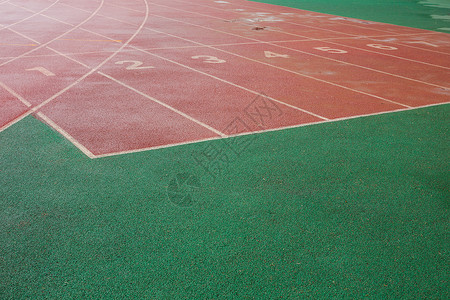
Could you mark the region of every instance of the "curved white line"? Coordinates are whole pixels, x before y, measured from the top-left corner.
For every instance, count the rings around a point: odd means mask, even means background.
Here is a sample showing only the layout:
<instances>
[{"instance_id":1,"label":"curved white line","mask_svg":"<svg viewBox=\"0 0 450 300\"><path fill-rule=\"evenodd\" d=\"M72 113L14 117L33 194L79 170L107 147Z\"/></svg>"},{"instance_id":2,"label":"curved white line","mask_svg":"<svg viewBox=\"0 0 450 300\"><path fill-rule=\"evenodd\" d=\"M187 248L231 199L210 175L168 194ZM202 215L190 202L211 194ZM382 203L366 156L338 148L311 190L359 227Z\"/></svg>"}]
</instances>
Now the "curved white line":
<instances>
[{"instance_id":1,"label":"curved white line","mask_svg":"<svg viewBox=\"0 0 450 300\"><path fill-rule=\"evenodd\" d=\"M130 42L137 36L144 27L145 23L146 23L149 16L149 9L147 0L143 0L145 4L146 8L146 13L144 18L140 26L136 30L134 34L117 50L113 53L107 58L94 68L65 88L52 96L40 104L34 107L21 115L7 124L0 128L0 132L1 132L25 117L37 111L67 91L75 86L89 76L95 72L115 56L126 47L127 47ZM77 28L81 25L76 25L72 30ZM104 1L102 0L102 6ZM43 46L47 46L44 43Z\"/></svg>"},{"instance_id":2,"label":"curved white line","mask_svg":"<svg viewBox=\"0 0 450 300\"><path fill-rule=\"evenodd\" d=\"M7 64L25 56L44 47L57 40L73 31L81 26L87 22L94 17L103 6L105 0L102 0L100 4L97 9L93 12L92 12L90 16L77 25L75 26L71 29L53 39L31 50L20 55L1 64L0 63L0 67L1 67Z\"/></svg>"}]
</instances>

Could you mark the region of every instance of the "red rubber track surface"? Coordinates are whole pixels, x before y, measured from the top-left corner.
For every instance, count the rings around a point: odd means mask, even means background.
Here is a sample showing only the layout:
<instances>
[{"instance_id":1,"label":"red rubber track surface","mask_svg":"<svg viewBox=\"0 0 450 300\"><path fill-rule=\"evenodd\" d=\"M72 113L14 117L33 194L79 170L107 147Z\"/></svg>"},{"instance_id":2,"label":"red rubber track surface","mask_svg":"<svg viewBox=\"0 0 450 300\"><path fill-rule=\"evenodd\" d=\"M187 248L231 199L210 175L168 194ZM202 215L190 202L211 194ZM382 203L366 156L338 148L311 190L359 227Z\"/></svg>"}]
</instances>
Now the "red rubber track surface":
<instances>
[{"instance_id":1,"label":"red rubber track surface","mask_svg":"<svg viewBox=\"0 0 450 300\"><path fill-rule=\"evenodd\" d=\"M447 103L450 98L450 38L448 34L317 13L241 0L218 1L208 0L81 0L0 1L0 132L29 115L34 115L61 133L91 158L145 150L248 133L282 129L310 124Z\"/></svg>"}]
</instances>

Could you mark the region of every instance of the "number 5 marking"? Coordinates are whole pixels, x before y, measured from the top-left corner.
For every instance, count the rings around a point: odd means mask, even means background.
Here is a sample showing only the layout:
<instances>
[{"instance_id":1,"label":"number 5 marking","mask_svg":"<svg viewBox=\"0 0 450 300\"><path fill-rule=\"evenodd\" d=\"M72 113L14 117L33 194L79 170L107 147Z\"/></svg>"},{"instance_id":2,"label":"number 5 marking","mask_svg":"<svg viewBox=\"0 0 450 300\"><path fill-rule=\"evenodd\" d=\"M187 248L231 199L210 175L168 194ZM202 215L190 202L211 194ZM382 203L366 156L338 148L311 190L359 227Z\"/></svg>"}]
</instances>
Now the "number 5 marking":
<instances>
[{"instance_id":1,"label":"number 5 marking","mask_svg":"<svg viewBox=\"0 0 450 300\"><path fill-rule=\"evenodd\" d=\"M144 63L140 61L129 60L125 60L127 61L119 61L114 64L119 65L120 65L124 64L129 63L130 65L126 67L126 70L134 70L147 69L156 68L152 66L140 66Z\"/></svg>"},{"instance_id":2,"label":"number 5 marking","mask_svg":"<svg viewBox=\"0 0 450 300\"><path fill-rule=\"evenodd\" d=\"M225 63L226 61L213 56L201 55L197 56L193 56L190 58L195 59L204 59L203 62L206 63Z\"/></svg>"},{"instance_id":3,"label":"number 5 marking","mask_svg":"<svg viewBox=\"0 0 450 300\"><path fill-rule=\"evenodd\" d=\"M347 51L339 49L336 49L328 47L315 47L314 49L327 52L337 54L343 54L348 53Z\"/></svg>"}]
</instances>

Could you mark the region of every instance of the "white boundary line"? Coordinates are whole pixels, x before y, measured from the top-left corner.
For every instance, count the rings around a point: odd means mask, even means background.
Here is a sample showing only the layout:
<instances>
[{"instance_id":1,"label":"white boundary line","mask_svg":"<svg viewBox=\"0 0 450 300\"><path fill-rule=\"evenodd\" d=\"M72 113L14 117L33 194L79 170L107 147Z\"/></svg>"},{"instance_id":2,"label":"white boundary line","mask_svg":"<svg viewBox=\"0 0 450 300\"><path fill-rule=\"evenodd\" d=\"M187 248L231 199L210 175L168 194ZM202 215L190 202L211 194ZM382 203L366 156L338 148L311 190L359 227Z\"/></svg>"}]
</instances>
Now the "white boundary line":
<instances>
[{"instance_id":1,"label":"white boundary line","mask_svg":"<svg viewBox=\"0 0 450 300\"><path fill-rule=\"evenodd\" d=\"M30 107L32 106L30 102L29 102L16 92L11 88L2 82L0 80L0 87L2 87L12 95L22 102L25 106Z\"/></svg>"},{"instance_id":2,"label":"white boundary line","mask_svg":"<svg viewBox=\"0 0 450 300\"><path fill-rule=\"evenodd\" d=\"M370 114L364 115L357 115L349 117L340 118L324 121L313 122L277 128L256 131L238 134L229 136L228 138L260 134L265 133L272 132L276 132L285 130L318 125L322 124L340 122L354 119L372 117L382 115L392 114L396 113L416 110L425 108L430 107L443 105L450 104L450 102L434 104L411 108L401 109ZM114 156L131 154L174 147L192 144L221 139L222 138L210 138L201 140L182 142L183 143L169 144L164 146L160 146L137 149L126 151L114 152L98 155L94 158L96 159L110 157Z\"/></svg>"},{"instance_id":3,"label":"white boundary line","mask_svg":"<svg viewBox=\"0 0 450 300\"><path fill-rule=\"evenodd\" d=\"M90 151L80 143L68 133L48 117L41 112L38 112L37 115L40 118L64 137L69 141L82 152L91 159L96 158L96 156Z\"/></svg>"},{"instance_id":4,"label":"white boundary line","mask_svg":"<svg viewBox=\"0 0 450 300\"><path fill-rule=\"evenodd\" d=\"M446 103L442 103L423 106L417 107L413 107L415 108L410 107L406 109L401 109L393 111L384 112L373 114L369 114L365 115L342 118L330 120L322 121L311 123L303 124L292 126L279 128L268 130L258 131L246 134L241 134L243 135L254 134L263 132L283 130L284 129L301 127L314 124L318 124L346 120L355 118L364 117L383 114L391 113L400 111L404 111L422 108L424 107L435 106L446 104L448 104L448 102ZM93 156L98 158L103 157L114 155L115 154L103 154L105 155ZM50 119L41 113L37 113L41 118L42 116L51 122L52 122ZM149 149L164 148L166 147L154 147L152 148L147 148ZM145 151L143 150L135 150L137 151L129 152L129 153ZM208 140L216 139L220 139L218 138L212 138ZM137 49L135 50L141 51L143 50L135 48ZM105 60L102 65L107 62ZM205 47L211 47L206 45L205 45ZM124 154L127 152L120 152ZM241 136L239 135L234 135L237 136ZM177 144L175 145L179 145L181 144ZM24 115L22 118L25 117ZM85 149L88 151L90 150ZM191 143L193 142L188 142Z\"/></svg>"}]
</instances>

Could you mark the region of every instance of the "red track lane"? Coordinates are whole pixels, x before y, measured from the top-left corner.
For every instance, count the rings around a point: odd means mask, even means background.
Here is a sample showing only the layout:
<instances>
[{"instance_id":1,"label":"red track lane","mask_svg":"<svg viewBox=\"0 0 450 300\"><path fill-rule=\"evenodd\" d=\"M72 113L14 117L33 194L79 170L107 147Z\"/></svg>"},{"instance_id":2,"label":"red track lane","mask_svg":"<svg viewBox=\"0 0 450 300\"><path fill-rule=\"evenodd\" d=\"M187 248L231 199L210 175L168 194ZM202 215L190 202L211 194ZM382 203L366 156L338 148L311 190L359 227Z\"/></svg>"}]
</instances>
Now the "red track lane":
<instances>
[{"instance_id":1,"label":"red track lane","mask_svg":"<svg viewBox=\"0 0 450 300\"><path fill-rule=\"evenodd\" d=\"M232 11L226 12L219 11L220 18L217 18L218 10L207 7L197 7L190 9L184 6L177 6L171 3L171 7L160 4L155 6L155 12L152 11L152 14L176 19L193 24L204 26L223 31L265 41L298 40L312 37L321 39L326 38L349 37L349 35L344 33L326 31L313 28L302 28L302 35L298 36L286 33L276 31L283 22L274 22L272 23L259 21L263 19L271 17L270 15L266 17L258 15L254 13L237 13ZM266 30L252 30L252 28L269 26ZM276 18L281 20L287 18L284 16L276 16ZM299 27L295 25L289 25L293 27ZM227 25L222 23L232 23Z\"/></svg>"},{"instance_id":2,"label":"red track lane","mask_svg":"<svg viewBox=\"0 0 450 300\"><path fill-rule=\"evenodd\" d=\"M340 45L355 47L381 53L392 55L403 58L450 68L450 48L445 47L445 43L450 43L450 35L443 34L438 37L434 35L428 35L422 36L420 40L423 41L435 44L441 44L437 47L428 46L427 49L425 44L410 43L417 40L417 38L411 37L392 37L374 40L375 39L344 39L330 43L324 42L324 46L328 46L334 48L339 48ZM367 47L367 44L375 44L397 48L396 50L384 50L371 47ZM430 52L432 51L439 51L444 53ZM416 49L409 46L417 47Z\"/></svg>"},{"instance_id":3,"label":"red track lane","mask_svg":"<svg viewBox=\"0 0 450 300\"><path fill-rule=\"evenodd\" d=\"M290 127L332 119L372 114L425 105L449 102L448 88L450 44L449 35L410 28L321 14L241 0L231 0L223 4L208 0L149 0L150 16L143 30L111 60L82 81L78 80L114 53L137 31L145 15L145 1L107 0L94 18L57 40L51 40L84 21L99 6L100 1L62 0L43 14L74 25L72 26L41 16L25 19L33 13L9 4L8 8L13 17L6 19L9 24L23 20L11 28L41 43L52 41L49 45L1 67L0 79L13 93L0 86L0 128L27 111L26 101L34 105L45 104L38 111L43 119L82 148L86 148L96 156L133 151L226 136L230 134ZM7 29L0 30L5 45L0 44L0 64L7 57L16 57L32 49L31 42ZM20 2L35 12L49 6L53 1ZM273 101L257 96L260 92L267 94ZM236 118L244 125L236 132ZM23 101L14 97L14 92L23 97ZM52 49L64 54L59 56Z\"/></svg>"},{"instance_id":4,"label":"red track lane","mask_svg":"<svg viewBox=\"0 0 450 300\"><path fill-rule=\"evenodd\" d=\"M28 107L0 86L0 128L5 125L12 120L16 118L22 114L27 111Z\"/></svg>"},{"instance_id":5,"label":"red track lane","mask_svg":"<svg viewBox=\"0 0 450 300\"><path fill-rule=\"evenodd\" d=\"M166 61L149 54L137 53L121 53L116 57L115 61L128 60L139 60L143 62L142 67L154 65L155 69L137 70L133 73L126 69L124 65L117 65L113 61L104 66L101 71L148 95L153 97L221 131L236 117L240 116L244 110L253 100L258 95L210 77ZM272 125L274 128L319 121L319 119L294 109L280 105L280 109L284 112L283 118L278 120ZM211 64L207 71L212 71L215 65ZM201 59L197 65L204 65ZM256 94L265 90L255 90ZM147 78L143 82L142 78Z\"/></svg>"},{"instance_id":6,"label":"red track lane","mask_svg":"<svg viewBox=\"0 0 450 300\"><path fill-rule=\"evenodd\" d=\"M6 3L2 4L0 4L0 9L2 16L0 20L0 24L6 26L19 22L24 19L34 14L30 12L25 10L19 9L16 6ZM0 31L3 37L4 31L0 26Z\"/></svg>"},{"instance_id":7,"label":"red track lane","mask_svg":"<svg viewBox=\"0 0 450 300\"><path fill-rule=\"evenodd\" d=\"M113 52L118 50L122 44L122 40L110 40L104 37L84 31L86 30L76 29L65 36L61 39L55 41L50 44L49 47L58 51L65 54L74 53L85 53L89 52L95 54L97 58L91 66L97 65L99 63L109 56Z\"/></svg>"},{"instance_id":8,"label":"red track lane","mask_svg":"<svg viewBox=\"0 0 450 300\"><path fill-rule=\"evenodd\" d=\"M43 16L38 16L33 17L28 20L12 26L11 29L21 33L25 33L34 40L40 43L46 43L50 41L58 36L63 32L68 31L72 27L56 21L51 20Z\"/></svg>"},{"instance_id":9,"label":"red track lane","mask_svg":"<svg viewBox=\"0 0 450 300\"><path fill-rule=\"evenodd\" d=\"M101 0L93 0L85 1L87 0L82 1L66 0L62 0L59 2L63 5L66 4L70 5L66 11L66 12L75 13L75 11L71 7L75 7L79 9L79 10L75 10L77 14L80 9L81 10L85 10L90 12L95 11L101 2ZM137 1L132 1L135 2Z\"/></svg>"},{"instance_id":10,"label":"red track lane","mask_svg":"<svg viewBox=\"0 0 450 300\"><path fill-rule=\"evenodd\" d=\"M25 57L10 63L2 67L2 71L9 75L1 79L4 83L30 102L32 105L38 105L61 90L65 88L74 81L86 73L86 69L70 60L61 56L51 57ZM49 50L40 49L34 52L35 55L50 55L54 53ZM38 70L28 70L35 68L44 68L54 74L49 76Z\"/></svg>"},{"instance_id":11,"label":"red track lane","mask_svg":"<svg viewBox=\"0 0 450 300\"><path fill-rule=\"evenodd\" d=\"M364 67L370 68L391 74L403 76L428 83L445 86L449 85L447 78L441 76L447 72L441 68L417 62L406 60L402 60L395 57L384 55L381 53L375 53L371 52L373 48L367 46L367 44L374 44L370 41L362 42L358 47L362 49L366 47L368 52L344 46L338 46L321 43L321 47L325 45L331 48L336 48L348 51L346 55L338 55L324 51L319 51L314 47L317 47L317 42L305 42L289 42L275 43L278 45L308 53L342 61ZM392 53L392 50L386 50L386 54Z\"/></svg>"},{"instance_id":12,"label":"red track lane","mask_svg":"<svg viewBox=\"0 0 450 300\"><path fill-rule=\"evenodd\" d=\"M36 44L25 38L15 33L14 33L7 29L3 29L5 30L0 30L1 39L0 44L0 57L6 58L13 57L20 55L27 52L36 46Z\"/></svg>"},{"instance_id":13,"label":"red track lane","mask_svg":"<svg viewBox=\"0 0 450 300\"><path fill-rule=\"evenodd\" d=\"M253 15L248 18L244 18L232 19L236 16L228 16L228 18L222 19L205 16L205 11L200 14L196 13L188 12L166 8L157 7L156 11L151 14L156 17L173 19L174 25L180 26L181 23L174 20L178 20L187 23L182 25L192 27L190 24L202 26L227 33L238 35L252 39L256 39L262 41L275 41L307 39L311 37L318 38L327 38L348 37L348 35L336 32L329 32L312 28L307 28L302 31L302 36L298 36L283 32L278 31L277 24L273 26L262 22L253 21L257 18ZM265 30L261 28L266 27Z\"/></svg>"},{"instance_id":14,"label":"red track lane","mask_svg":"<svg viewBox=\"0 0 450 300\"><path fill-rule=\"evenodd\" d=\"M373 113L401 108L401 106L395 105L361 94L323 83L318 81L264 65L212 49L208 49L200 52L196 49L184 49L182 50L158 50L152 51L164 57L184 64L207 73L227 80L253 90L263 92L271 97L327 118L337 118L356 115ZM223 64L206 64L199 60L194 60L190 58L197 55L205 55L217 57L228 62ZM249 46L236 46L236 48L245 51ZM264 58L264 50L258 53Z\"/></svg>"},{"instance_id":15,"label":"red track lane","mask_svg":"<svg viewBox=\"0 0 450 300\"><path fill-rule=\"evenodd\" d=\"M362 27L371 30L379 30L377 35L390 33L399 34L426 32L426 30L417 29L393 25L348 18L339 17L332 15L294 9L286 7L272 5L263 3L244 1L242 0L228 1L230 3L218 3L208 0L202 0L196 1L199 5L188 5L193 1L185 0L175 0L171 7L182 7L187 10L191 8L199 12L212 12L212 16L218 15L231 17L230 13L235 15L251 15L255 13L267 13L278 14L283 17L289 22L314 26L318 28L323 24L326 29L331 26L338 24L347 25L350 27ZM156 3L162 5L170 5L165 0L151 0L151 3ZM225 12L229 13L227 16Z\"/></svg>"},{"instance_id":16,"label":"red track lane","mask_svg":"<svg viewBox=\"0 0 450 300\"><path fill-rule=\"evenodd\" d=\"M408 80L387 75L364 69L351 66L317 57L313 57L292 51L286 50L280 50L275 47L268 45L249 45L244 47L236 46L217 47L234 53L279 67L333 83L359 91L377 96L403 104L411 106L420 106L444 102L449 99L444 95L440 94L440 88ZM290 59L278 58L266 58L263 51L269 51L289 55ZM320 47L320 42L312 42L309 46L316 47ZM270 67L266 67L266 73L271 72ZM334 54L338 57L350 54ZM321 83L325 89L327 84ZM303 47L303 41L299 47ZM277 85L275 81L272 85ZM333 118L336 116L329 116Z\"/></svg>"},{"instance_id":17,"label":"red track lane","mask_svg":"<svg viewBox=\"0 0 450 300\"><path fill-rule=\"evenodd\" d=\"M33 1L27 0L29 1L16 0L13 0L9 1L10 5L12 5L13 4L21 7L25 10L26 9L34 11L39 11L44 9L50 5L53 1Z\"/></svg>"},{"instance_id":18,"label":"red track lane","mask_svg":"<svg viewBox=\"0 0 450 300\"><path fill-rule=\"evenodd\" d=\"M92 11L96 9L96 7L91 9L90 11L86 11L78 10L74 13L67 14L67 11L68 7L62 3L65 1L59 1L58 4L52 7L44 12L44 15L49 17L52 18L60 19L65 22L74 25L81 23L84 20L88 18Z\"/></svg>"},{"instance_id":19,"label":"red track lane","mask_svg":"<svg viewBox=\"0 0 450 300\"><path fill-rule=\"evenodd\" d=\"M79 142L85 146L96 155L114 152L152 147L183 142L187 140L199 140L218 136L216 134L156 103L113 82L100 75L93 75L63 95L56 101L51 103L41 111L60 126Z\"/></svg>"}]
</instances>

